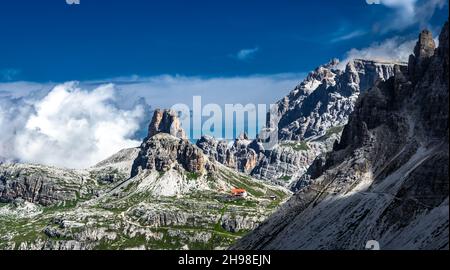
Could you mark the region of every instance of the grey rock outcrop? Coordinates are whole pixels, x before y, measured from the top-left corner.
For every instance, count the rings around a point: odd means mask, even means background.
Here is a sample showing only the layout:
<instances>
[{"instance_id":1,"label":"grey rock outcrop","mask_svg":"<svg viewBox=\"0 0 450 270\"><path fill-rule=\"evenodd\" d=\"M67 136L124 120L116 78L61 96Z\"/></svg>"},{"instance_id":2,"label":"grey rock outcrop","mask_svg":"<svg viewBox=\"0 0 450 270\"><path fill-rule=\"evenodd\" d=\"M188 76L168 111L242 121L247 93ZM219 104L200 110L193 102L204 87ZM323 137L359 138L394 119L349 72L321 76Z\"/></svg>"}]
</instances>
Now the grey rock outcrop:
<instances>
[{"instance_id":1,"label":"grey rock outcrop","mask_svg":"<svg viewBox=\"0 0 450 270\"><path fill-rule=\"evenodd\" d=\"M220 163L225 165L229 167L234 167L235 165L234 154L228 145L227 141L219 141L214 138L210 136L205 135L200 138L195 144L204 152L204 154L209 156Z\"/></svg>"},{"instance_id":2,"label":"grey rock outcrop","mask_svg":"<svg viewBox=\"0 0 450 270\"><path fill-rule=\"evenodd\" d=\"M246 134L243 134L237 138L231 146L225 141L219 141L209 136L203 136L198 140L196 144L204 153L214 160L219 162L230 168L232 168L240 172L250 174L257 165L259 156L258 147L253 148L256 141L249 140Z\"/></svg>"},{"instance_id":3,"label":"grey rock outcrop","mask_svg":"<svg viewBox=\"0 0 450 270\"><path fill-rule=\"evenodd\" d=\"M0 202L7 203L13 202L17 200L23 200L32 203L44 206L48 206L69 201L73 201L85 196L93 196L100 192L98 185L102 185L119 182L129 178L131 173L131 167L139 151L136 147L129 149L125 149L121 151L91 168L84 170L75 170L58 168L35 164L6 163L0 164Z\"/></svg>"},{"instance_id":4,"label":"grey rock outcrop","mask_svg":"<svg viewBox=\"0 0 450 270\"><path fill-rule=\"evenodd\" d=\"M346 65L345 71L337 69L338 60L333 60L327 64L319 67L308 75L308 77L287 96L278 102L278 127L280 140L287 140L302 141L324 135L329 128L346 124L349 116L353 111L355 103L359 95L367 90L378 81L385 81L393 75L394 67L394 63L385 63L359 59L355 59Z\"/></svg>"},{"instance_id":5,"label":"grey rock outcrop","mask_svg":"<svg viewBox=\"0 0 450 270\"><path fill-rule=\"evenodd\" d=\"M162 135L158 134L148 139L142 144L140 153L134 162L131 175L133 177L137 175L144 170L156 170L160 172L166 172L178 165L181 166L185 170L192 173L204 173L207 166L207 163L201 150L186 140L180 140L174 137Z\"/></svg>"},{"instance_id":6,"label":"grey rock outcrop","mask_svg":"<svg viewBox=\"0 0 450 270\"><path fill-rule=\"evenodd\" d=\"M47 206L57 202L76 199L76 195L82 184L83 180L81 176L74 171L68 171L35 165L36 166L28 166L20 164L2 164L0 167L0 202L6 203L15 201L17 199L22 199L30 202Z\"/></svg>"},{"instance_id":7,"label":"grey rock outcrop","mask_svg":"<svg viewBox=\"0 0 450 270\"><path fill-rule=\"evenodd\" d=\"M261 156L257 165L252 172L253 177L261 179L272 179L270 181L279 185L289 187L306 172L310 166L319 155L331 151L335 142L339 140L340 134L336 133L325 136L315 140L307 142L282 142L271 150L265 151Z\"/></svg>"},{"instance_id":8,"label":"grey rock outcrop","mask_svg":"<svg viewBox=\"0 0 450 270\"><path fill-rule=\"evenodd\" d=\"M257 217L250 217L238 215L234 215L226 214L221 219L221 227L227 231L230 232L234 233L242 231L247 231L255 229L263 220Z\"/></svg>"},{"instance_id":9,"label":"grey rock outcrop","mask_svg":"<svg viewBox=\"0 0 450 270\"><path fill-rule=\"evenodd\" d=\"M197 141L197 145L206 155L230 168L250 175L255 178L267 180L275 184L288 187L304 173L319 154L331 151L336 140L339 140L340 134L335 133L310 142L281 142L276 146L269 150L265 150L263 145L258 139L250 140L244 137L237 138L231 146L225 141L218 141L213 138L208 136L204 136Z\"/></svg>"},{"instance_id":10,"label":"grey rock outcrop","mask_svg":"<svg viewBox=\"0 0 450 270\"><path fill-rule=\"evenodd\" d=\"M162 210L149 209L144 206L139 206L132 211L132 212L128 214L132 218L141 224L157 228L158 227L182 227L180 226L189 227L201 227L202 225L218 223L218 215L207 215L203 213L197 213L190 211L167 211L166 209Z\"/></svg>"}]
</instances>

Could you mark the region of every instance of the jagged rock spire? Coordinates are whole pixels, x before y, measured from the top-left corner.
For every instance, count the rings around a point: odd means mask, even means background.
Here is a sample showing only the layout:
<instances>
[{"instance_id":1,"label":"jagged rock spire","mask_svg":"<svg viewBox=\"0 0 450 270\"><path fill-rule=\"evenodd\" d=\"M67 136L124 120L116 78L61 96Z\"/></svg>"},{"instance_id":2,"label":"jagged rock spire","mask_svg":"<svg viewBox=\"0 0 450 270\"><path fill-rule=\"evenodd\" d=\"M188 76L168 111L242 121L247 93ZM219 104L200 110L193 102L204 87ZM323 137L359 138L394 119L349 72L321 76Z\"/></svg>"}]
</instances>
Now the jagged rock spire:
<instances>
[{"instance_id":1,"label":"jagged rock spire","mask_svg":"<svg viewBox=\"0 0 450 270\"><path fill-rule=\"evenodd\" d=\"M428 58L434 55L434 51L436 47L432 34L429 30L424 30L419 34L419 39L414 49L414 53L415 57L419 59L424 58Z\"/></svg>"},{"instance_id":2,"label":"jagged rock spire","mask_svg":"<svg viewBox=\"0 0 450 270\"><path fill-rule=\"evenodd\" d=\"M162 133L166 133L182 139L186 139L186 133L182 128L178 117L176 112L172 110L165 110L157 109L154 113L152 120L149 126L148 138L150 138L157 134Z\"/></svg>"},{"instance_id":3,"label":"jagged rock spire","mask_svg":"<svg viewBox=\"0 0 450 270\"><path fill-rule=\"evenodd\" d=\"M429 63L430 58L434 55L436 48L435 42L434 42L432 34L429 30L423 30L420 34L418 40L414 49L414 55L410 55L408 64L409 72L410 76L413 81L417 78L422 76L424 71Z\"/></svg>"}]
</instances>

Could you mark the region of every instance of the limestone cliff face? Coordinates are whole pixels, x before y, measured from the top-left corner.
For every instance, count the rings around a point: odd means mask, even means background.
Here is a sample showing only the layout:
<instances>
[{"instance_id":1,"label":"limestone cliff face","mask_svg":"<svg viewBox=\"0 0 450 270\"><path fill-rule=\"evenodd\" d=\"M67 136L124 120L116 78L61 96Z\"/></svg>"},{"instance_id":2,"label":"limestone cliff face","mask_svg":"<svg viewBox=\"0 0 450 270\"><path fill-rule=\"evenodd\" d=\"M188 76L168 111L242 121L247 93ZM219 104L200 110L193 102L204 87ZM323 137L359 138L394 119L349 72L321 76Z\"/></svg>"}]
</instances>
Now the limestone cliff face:
<instances>
[{"instance_id":1,"label":"limestone cliff face","mask_svg":"<svg viewBox=\"0 0 450 270\"><path fill-rule=\"evenodd\" d=\"M377 81L385 81L393 75L394 63L385 63L366 60L356 59L348 63L344 71L337 69L338 60L334 60L327 64L319 67L308 75L308 77L287 96L277 103L278 107L278 127L280 140L288 140L301 141L324 135L329 128L346 124L349 116L353 111L355 103L359 95L367 90Z\"/></svg>"},{"instance_id":2,"label":"limestone cliff face","mask_svg":"<svg viewBox=\"0 0 450 270\"><path fill-rule=\"evenodd\" d=\"M316 158L319 154L331 151L336 140L339 140L340 133L338 132L310 142L281 142L271 149L265 149L263 144L258 139L250 140L244 134L239 137L230 145L225 141L219 141L209 136L204 136L197 142L197 146L202 150L204 154L230 168L248 174L257 179L263 179L275 184L287 187L290 187L292 183L301 177L307 170L309 166Z\"/></svg>"},{"instance_id":3,"label":"limestone cliff face","mask_svg":"<svg viewBox=\"0 0 450 270\"><path fill-rule=\"evenodd\" d=\"M382 249L449 249L449 176L448 172L449 152L448 100L449 96L448 23L446 23L440 36L440 46L436 50L429 31L421 32L414 54L410 58L408 68L396 65L393 78L383 82L379 82L359 99L343 132L341 142L336 144L333 151L315 162L311 169L309 183L305 184L300 180L297 184L299 191L278 211L257 229L239 241L234 248L239 249L364 249L368 240L378 240Z\"/></svg>"},{"instance_id":4,"label":"limestone cliff face","mask_svg":"<svg viewBox=\"0 0 450 270\"><path fill-rule=\"evenodd\" d=\"M394 63L384 63L366 60L354 60L349 63L344 71L337 69L339 61L334 58L330 63L320 66L308 75L306 79L287 96L277 103L278 107L278 115L273 119L268 119L278 125L280 143L272 149L265 149L258 140L251 141L244 135L236 139L230 147L226 142L219 142L210 137L203 137L197 142L197 146L220 163L256 178L267 180L273 183L288 187L302 176L317 157L321 154L331 151L334 143L340 138L340 134L354 108L358 96L365 91L377 81L385 81L394 74Z\"/></svg>"},{"instance_id":5,"label":"limestone cliff face","mask_svg":"<svg viewBox=\"0 0 450 270\"><path fill-rule=\"evenodd\" d=\"M139 149L131 148L123 150L106 160L99 163L94 167L84 170L75 170L51 167L37 164L28 164L8 163L0 164L0 203L22 202L24 201L38 205L44 206L48 206L64 202L77 200L81 196L96 196L101 189L99 185L113 184L129 178L131 166L138 153Z\"/></svg>"},{"instance_id":6,"label":"limestone cliff face","mask_svg":"<svg viewBox=\"0 0 450 270\"><path fill-rule=\"evenodd\" d=\"M230 146L226 141L219 141L212 137L208 136L202 136L202 138L198 140L196 144L203 152L205 154L228 167L244 173L251 174L253 170L257 165L259 157L258 155L258 151L251 146L255 143L255 141L249 140L246 134L243 134L235 139L234 143Z\"/></svg>"},{"instance_id":7,"label":"limestone cliff face","mask_svg":"<svg viewBox=\"0 0 450 270\"><path fill-rule=\"evenodd\" d=\"M2 164L0 167L0 202L7 203L17 200L25 200L33 203L47 206L62 201L76 199L77 190L81 189L83 182L82 177L74 171L68 171L35 165L36 166L29 166L18 164ZM53 174L48 174L50 170Z\"/></svg>"},{"instance_id":8,"label":"limestone cliff face","mask_svg":"<svg viewBox=\"0 0 450 270\"><path fill-rule=\"evenodd\" d=\"M252 172L253 177L261 179L269 179L276 184L288 187L293 190L295 189L293 185L296 181L306 173L308 169L318 156L324 153L331 151L335 142L339 140L340 136L340 133L336 133L325 136L316 140L305 142L282 142L277 146L270 150L264 152L257 165Z\"/></svg>"},{"instance_id":9,"label":"limestone cliff face","mask_svg":"<svg viewBox=\"0 0 450 270\"><path fill-rule=\"evenodd\" d=\"M166 134L157 134L144 142L141 146L141 150L133 165L132 173L132 177L136 176L141 171L145 169L152 170L156 170L160 172L166 172L172 169L177 169L181 167L188 172L197 173L203 173L205 170L206 161L201 150L196 147L186 140L181 140Z\"/></svg>"}]
</instances>

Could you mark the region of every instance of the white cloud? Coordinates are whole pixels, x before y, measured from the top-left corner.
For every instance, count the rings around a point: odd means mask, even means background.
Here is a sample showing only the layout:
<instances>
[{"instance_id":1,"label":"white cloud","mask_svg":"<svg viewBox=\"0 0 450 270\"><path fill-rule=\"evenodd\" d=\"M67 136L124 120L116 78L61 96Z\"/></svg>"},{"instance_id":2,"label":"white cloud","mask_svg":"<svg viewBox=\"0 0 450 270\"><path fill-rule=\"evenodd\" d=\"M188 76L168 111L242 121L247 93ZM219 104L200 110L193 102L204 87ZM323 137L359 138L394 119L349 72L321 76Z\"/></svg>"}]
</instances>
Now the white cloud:
<instances>
[{"instance_id":1,"label":"white cloud","mask_svg":"<svg viewBox=\"0 0 450 270\"><path fill-rule=\"evenodd\" d=\"M243 60L248 60L254 57L254 56L259 50L259 48L257 47L249 49L243 49L238 52L235 57L239 60L245 61Z\"/></svg>"},{"instance_id":2,"label":"white cloud","mask_svg":"<svg viewBox=\"0 0 450 270\"><path fill-rule=\"evenodd\" d=\"M395 10L394 15L389 17L380 30L383 32L387 32L393 30L401 30L413 25L418 24L422 27L426 27L430 19L433 15L436 9L442 9L446 4L446 0L425 0L421 1L417 0L379 0L378 3L383 5L389 8Z\"/></svg>"},{"instance_id":3,"label":"white cloud","mask_svg":"<svg viewBox=\"0 0 450 270\"><path fill-rule=\"evenodd\" d=\"M0 98L8 96L14 98L18 98L28 96L31 94L44 96L56 85L53 83L44 83L46 84L40 83L20 81L14 81L12 82L0 82Z\"/></svg>"},{"instance_id":4,"label":"white cloud","mask_svg":"<svg viewBox=\"0 0 450 270\"><path fill-rule=\"evenodd\" d=\"M2 98L0 101L0 128L1 132L0 141L0 162L4 159L11 160L17 160L18 158L15 152L15 147L14 143L15 137L23 128L30 114L33 113L33 109L31 105L26 102L22 99L14 99Z\"/></svg>"},{"instance_id":5,"label":"white cloud","mask_svg":"<svg viewBox=\"0 0 450 270\"><path fill-rule=\"evenodd\" d=\"M362 36L366 34L366 32L361 30L355 30L355 31L337 36L330 41L333 43L334 43L348 40L356 38Z\"/></svg>"},{"instance_id":6,"label":"white cloud","mask_svg":"<svg viewBox=\"0 0 450 270\"><path fill-rule=\"evenodd\" d=\"M373 43L369 47L361 49L356 49L354 48L347 52L345 56L345 60L340 62L339 68L343 69L348 62L353 59L363 59L383 61L402 62L407 62L410 54L412 54L414 46L415 46L416 40L404 40L398 37L388 39L382 42Z\"/></svg>"},{"instance_id":7,"label":"white cloud","mask_svg":"<svg viewBox=\"0 0 450 270\"><path fill-rule=\"evenodd\" d=\"M139 146L140 142L132 139L133 135L139 128L139 123L143 116L143 108L139 106L129 111L118 109L113 103L115 95L114 86L110 84L101 86L91 91L82 90L74 83L66 83L55 87L43 99L35 100L18 99L0 102L0 127L2 131L2 137L0 141L0 154L4 159L74 168L86 168L124 148Z\"/></svg>"},{"instance_id":8,"label":"white cloud","mask_svg":"<svg viewBox=\"0 0 450 270\"><path fill-rule=\"evenodd\" d=\"M415 6L418 1L416 0L380 0L379 3L391 8L396 8L403 9L406 13L409 12L413 12Z\"/></svg>"}]
</instances>

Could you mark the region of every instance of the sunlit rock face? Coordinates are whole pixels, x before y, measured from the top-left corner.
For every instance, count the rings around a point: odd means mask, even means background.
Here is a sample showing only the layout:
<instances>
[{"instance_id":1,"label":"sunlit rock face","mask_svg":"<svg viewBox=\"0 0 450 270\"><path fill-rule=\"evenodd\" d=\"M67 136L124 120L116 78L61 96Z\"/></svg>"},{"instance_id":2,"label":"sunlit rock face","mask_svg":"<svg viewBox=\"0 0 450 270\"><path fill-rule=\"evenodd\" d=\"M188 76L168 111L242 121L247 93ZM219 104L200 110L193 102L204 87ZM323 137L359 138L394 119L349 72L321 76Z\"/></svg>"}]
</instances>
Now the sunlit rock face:
<instances>
[{"instance_id":1,"label":"sunlit rock face","mask_svg":"<svg viewBox=\"0 0 450 270\"><path fill-rule=\"evenodd\" d=\"M332 127L345 125L348 121L349 115L353 112L355 103L359 95L365 92L378 81L384 81L388 79L393 75L394 67L394 63L387 63L358 59L348 62L344 71L337 69L338 61L334 60L327 64L319 67L308 75L308 77L287 96L278 102L278 127L280 140L292 140L296 141L309 139L324 135L328 129Z\"/></svg>"},{"instance_id":2,"label":"sunlit rock face","mask_svg":"<svg viewBox=\"0 0 450 270\"><path fill-rule=\"evenodd\" d=\"M388 63L357 59L347 63L345 71L337 68L339 62L336 58L328 63L319 67L309 74L305 80L300 84L288 95L277 103L278 109L276 115L268 120L277 124L279 144L271 149L265 149L260 140L249 140L245 134L236 139L232 145L207 136L202 137L196 144L205 153L226 166L251 175L253 177L266 180L279 185L289 187L295 190L294 183L306 173L309 167L319 155L331 151L335 142L339 140L343 127L348 121L350 115L353 111L358 96L366 91L378 81L384 81L394 75L394 63Z\"/></svg>"}]
</instances>

